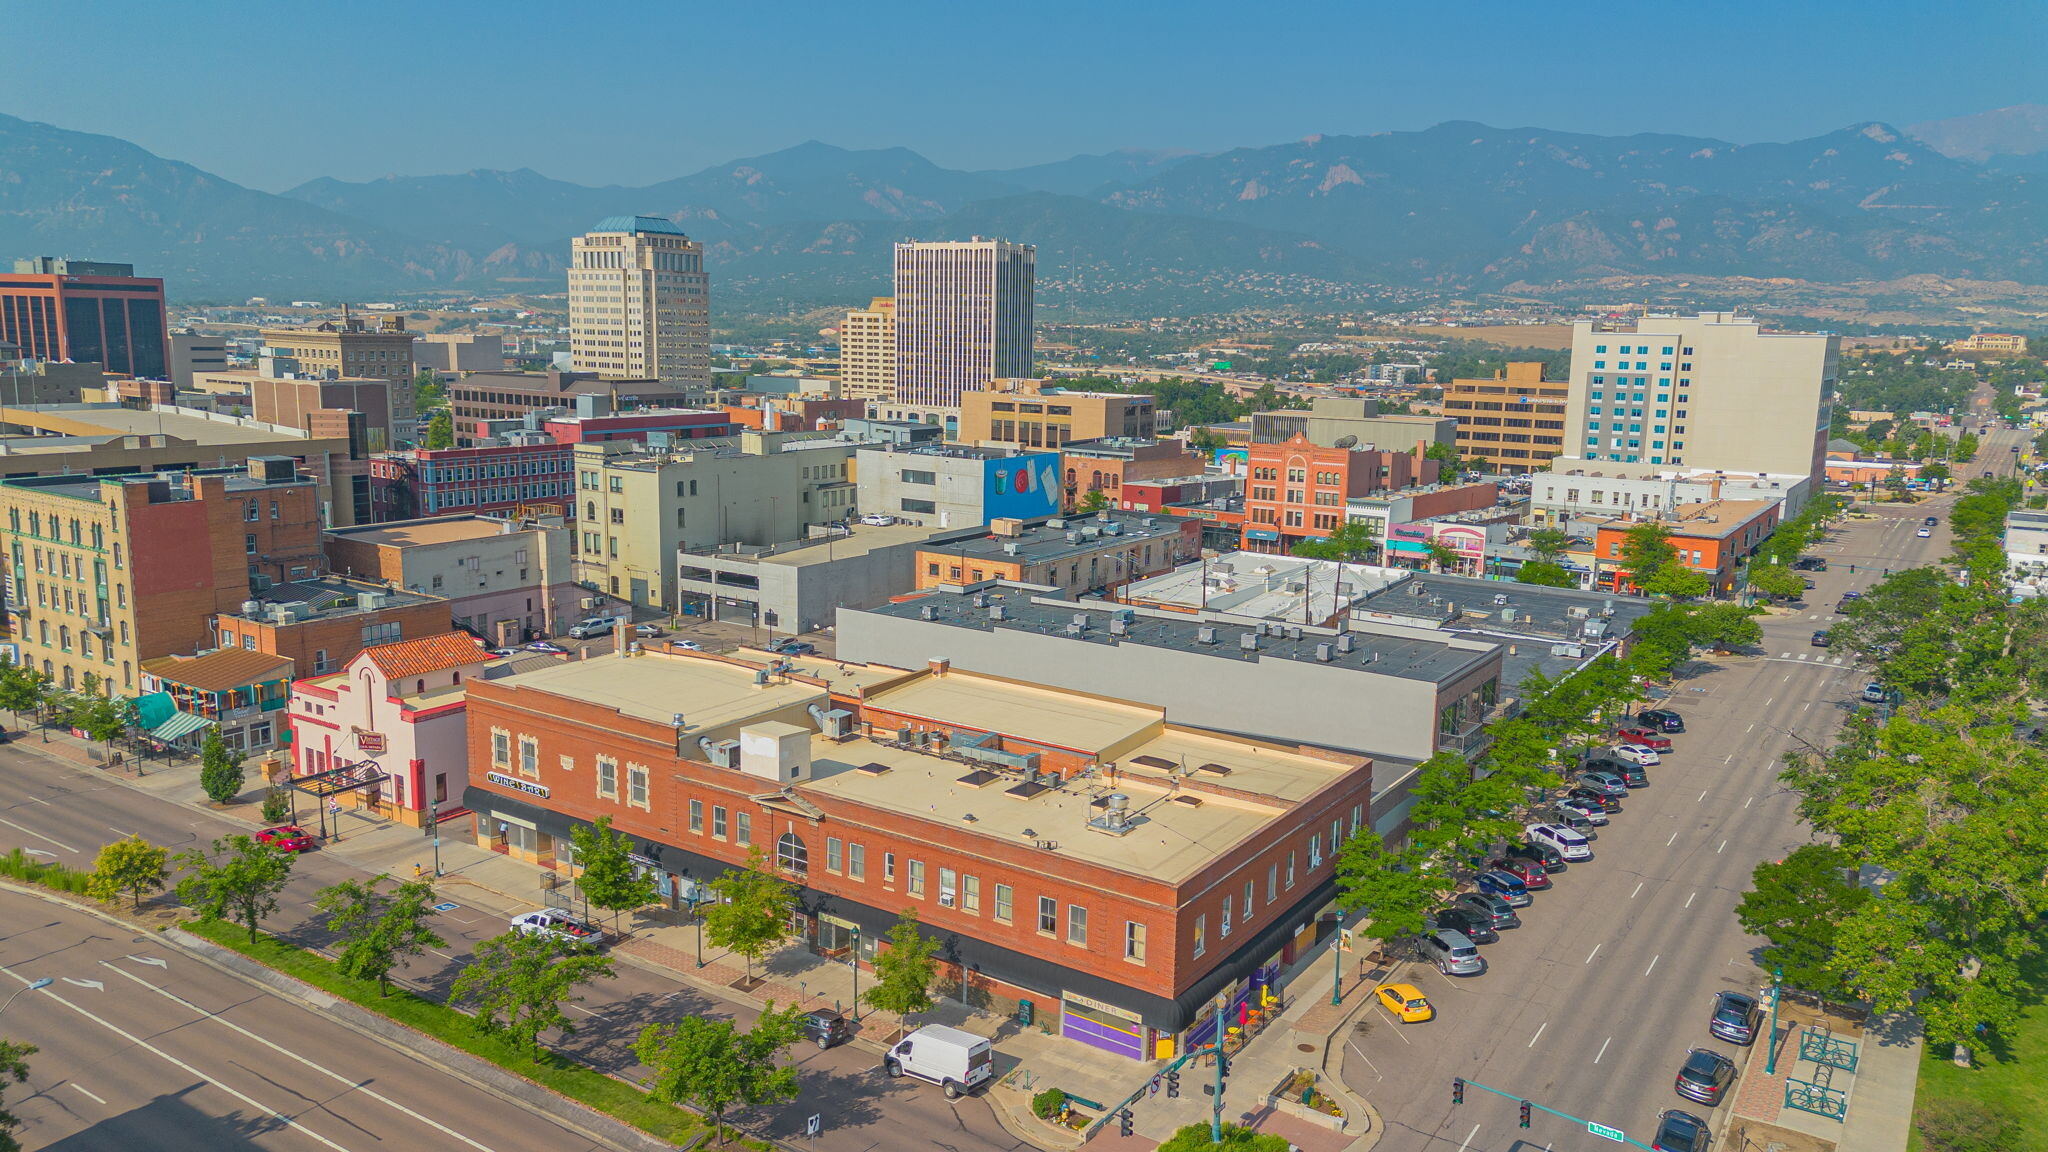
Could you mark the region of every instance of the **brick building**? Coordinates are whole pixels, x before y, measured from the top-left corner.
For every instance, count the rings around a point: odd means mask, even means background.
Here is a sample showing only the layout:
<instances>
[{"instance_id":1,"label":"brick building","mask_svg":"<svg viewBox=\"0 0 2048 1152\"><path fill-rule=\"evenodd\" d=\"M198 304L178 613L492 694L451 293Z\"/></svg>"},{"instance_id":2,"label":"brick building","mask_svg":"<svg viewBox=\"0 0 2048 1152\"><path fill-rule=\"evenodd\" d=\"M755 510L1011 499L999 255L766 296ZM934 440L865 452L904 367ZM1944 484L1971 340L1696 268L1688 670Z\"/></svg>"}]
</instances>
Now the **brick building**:
<instances>
[{"instance_id":1,"label":"brick building","mask_svg":"<svg viewBox=\"0 0 2048 1152\"><path fill-rule=\"evenodd\" d=\"M1170 569L1200 555L1202 522L1196 519L1105 510L1084 518L1057 519L1033 524L1020 520L999 518L991 522L989 535L953 538L918 549L915 558L917 588L975 584L992 579L1047 586L1074 595L1114 587Z\"/></svg>"},{"instance_id":2,"label":"brick building","mask_svg":"<svg viewBox=\"0 0 2048 1152\"><path fill-rule=\"evenodd\" d=\"M595 373L552 371L533 373L508 371L470 373L448 386L451 417L456 426L456 447L470 447L475 436L467 430L480 421L516 419L536 410L574 407L578 396L603 397L610 412L642 406L689 405L702 397L704 389L650 379L600 379Z\"/></svg>"},{"instance_id":3,"label":"brick building","mask_svg":"<svg viewBox=\"0 0 2048 1152\"><path fill-rule=\"evenodd\" d=\"M1328 536L1345 521L1347 502L1383 490L1437 482L1440 466L1439 461L1404 451L1319 447L1300 434L1280 443L1254 443L1248 447L1243 548L1249 551L1288 552L1296 542Z\"/></svg>"},{"instance_id":4,"label":"brick building","mask_svg":"<svg viewBox=\"0 0 2048 1152\"><path fill-rule=\"evenodd\" d=\"M265 329L260 333L265 346L261 358L266 375L281 375L290 370L308 376L332 375L349 378L380 378L388 383L389 420L408 434L416 415L414 391L413 334L405 330L405 316L391 313L378 317L373 327L345 310L341 319L309 327Z\"/></svg>"},{"instance_id":5,"label":"brick building","mask_svg":"<svg viewBox=\"0 0 2048 1152\"><path fill-rule=\"evenodd\" d=\"M1121 436L1068 443L1060 449L1065 503L1070 510L1091 491L1101 491L1112 507L1123 507L1123 486L1134 482L1201 475L1204 465L1202 455L1187 450L1179 440Z\"/></svg>"},{"instance_id":6,"label":"brick building","mask_svg":"<svg viewBox=\"0 0 2048 1152\"><path fill-rule=\"evenodd\" d=\"M1543 470L1552 458L1564 453L1564 422L1570 394L1569 381L1545 381L1543 362L1509 362L1504 373L1491 379L1454 379L1444 388L1444 412L1457 420L1456 445L1461 459L1484 459L1495 471L1515 473Z\"/></svg>"},{"instance_id":7,"label":"brick building","mask_svg":"<svg viewBox=\"0 0 2048 1152\"><path fill-rule=\"evenodd\" d=\"M1332 928L1335 845L1379 816L1372 761L1357 755L1215 733L1166 721L1158 708L949 669L943 662L912 672L742 652L733 658L669 651L586 659L468 683L468 726L479 778L465 794L484 844L525 859L562 864L573 828L610 815L668 897L690 896L757 847L801 892L796 934L818 952L867 958L906 906L950 945L940 963L953 992L986 1002L1028 999L1069 1038L1144 1061L1202 1040L1215 1023L1205 1015L1219 993L1231 998L1226 1020Z\"/></svg>"},{"instance_id":8,"label":"brick building","mask_svg":"<svg viewBox=\"0 0 2048 1152\"><path fill-rule=\"evenodd\" d=\"M287 581L265 589L261 596L216 613L214 620L219 648L235 647L292 658L300 676L325 674L340 668L367 647L449 631L451 619L447 601L439 596L390 589L384 584L327 576Z\"/></svg>"},{"instance_id":9,"label":"brick building","mask_svg":"<svg viewBox=\"0 0 2048 1152\"><path fill-rule=\"evenodd\" d=\"M551 442L440 449L422 449L376 456L368 462L373 522L409 519L452 512L498 515L541 504L566 509L573 505L573 476L570 445Z\"/></svg>"},{"instance_id":10,"label":"brick building","mask_svg":"<svg viewBox=\"0 0 2048 1152\"><path fill-rule=\"evenodd\" d=\"M1628 590L1634 586L1619 562L1627 532L1642 523L1657 522L1668 526L1667 540L1675 547L1680 564L1707 576L1715 593L1734 591L1742 560L1752 555L1777 526L1783 505L1774 500L1712 500L1673 506L1655 521L1633 517L1615 518L1596 525L1594 539L1595 587Z\"/></svg>"}]
</instances>

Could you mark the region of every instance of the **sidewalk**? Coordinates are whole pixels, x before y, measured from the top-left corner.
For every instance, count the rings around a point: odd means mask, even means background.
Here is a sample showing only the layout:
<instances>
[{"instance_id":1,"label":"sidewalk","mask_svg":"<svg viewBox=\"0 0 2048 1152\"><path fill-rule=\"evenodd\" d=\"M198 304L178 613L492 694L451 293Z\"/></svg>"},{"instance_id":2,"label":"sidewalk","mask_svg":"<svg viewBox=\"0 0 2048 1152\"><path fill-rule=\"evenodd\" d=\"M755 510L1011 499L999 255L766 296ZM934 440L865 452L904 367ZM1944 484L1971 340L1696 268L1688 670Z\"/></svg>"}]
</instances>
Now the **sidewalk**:
<instances>
[{"instance_id":1,"label":"sidewalk","mask_svg":"<svg viewBox=\"0 0 2048 1152\"><path fill-rule=\"evenodd\" d=\"M1811 1014L1802 1010L1779 1021L1777 1073L1767 1075L1768 1045L1761 1041L1750 1049L1730 1107L1724 1134L1745 1133L1752 1141L1763 1140L1759 1130L1778 1129L1805 1136L1822 1148L1838 1148L1845 1152L1903 1152L1907 1149L1920 1060L1921 1028L1917 1018L1895 1018L1876 1022L1854 1037L1857 1058L1855 1072L1833 1071L1831 1086L1846 1093L1846 1114L1840 1121L1785 1105L1787 1081L1813 1082L1820 1066L1800 1056L1800 1039Z\"/></svg>"}]
</instances>

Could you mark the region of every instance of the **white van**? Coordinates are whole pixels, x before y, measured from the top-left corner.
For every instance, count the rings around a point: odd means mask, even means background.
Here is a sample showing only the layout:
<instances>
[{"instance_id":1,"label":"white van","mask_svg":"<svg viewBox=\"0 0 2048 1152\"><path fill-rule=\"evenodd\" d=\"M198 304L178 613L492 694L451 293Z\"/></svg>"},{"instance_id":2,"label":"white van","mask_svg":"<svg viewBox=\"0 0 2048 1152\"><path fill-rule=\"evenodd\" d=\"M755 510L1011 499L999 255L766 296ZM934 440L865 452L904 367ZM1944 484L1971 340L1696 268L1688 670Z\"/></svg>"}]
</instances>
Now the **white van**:
<instances>
[{"instance_id":1,"label":"white van","mask_svg":"<svg viewBox=\"0 0 2048 1152\"><path fill-rule=\"evenodd\" d=\"M568 634L571 638L584 639L611 634L620 622L616 618L604 617L593 617L580 620L569 629Z\"/></svg>"},{"instance_id":2,"label":"white van","mask_svg":"<svg viewBox=\"0 0 2048 1152\"><path fill-rule=\"evenodd\" d=\"M919 1029L890 1049L883 1063L885 1075L892 1077L908 1075L941 1085L948 1099L955 1099L993 1077L993 1053L991 1040L962 1030L940 1025L929 1025Z\"/></svg>"}]
</instances>

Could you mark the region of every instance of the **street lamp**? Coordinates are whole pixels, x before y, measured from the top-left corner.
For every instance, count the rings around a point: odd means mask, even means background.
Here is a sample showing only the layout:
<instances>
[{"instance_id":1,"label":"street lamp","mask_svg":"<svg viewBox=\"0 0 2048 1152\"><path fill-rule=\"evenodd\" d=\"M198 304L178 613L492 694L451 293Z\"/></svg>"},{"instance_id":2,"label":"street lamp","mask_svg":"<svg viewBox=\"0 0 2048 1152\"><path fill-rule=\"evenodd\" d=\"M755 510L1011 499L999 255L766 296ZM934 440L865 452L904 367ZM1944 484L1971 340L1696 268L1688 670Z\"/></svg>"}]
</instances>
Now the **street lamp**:
<instances>
[{"instance_id":1,"label":"street lamp","mask_svg":"<svg viewBox=\"0 0 2048 1152\"><path fill-rule=\"evenodd\" d=\"M851 940L850 961L853 978L853 987L852 1008L854 1019L858 1022L859 1016L859 994L858 987L860 936L860 931L856 928L851 930Z\"/></svg>"},{"instance_id":2,"label":"street lamp","mask_svg":"<svg viewBox=\"0 0 2048 1152\"><path fill-rule=\"evenodd\" d=\"M443 875L439 852L440 838L438 830L438 801L430 801L428 819L428 833L432 840L434 867L434 875L438 878Z\"/></svg>"},{"instance_id":3,"label":"street lamp","mask_svg":"<svg viewBox=\"0 0 2048 1152\"><path fill-rule=\"evenodd\" d=\"M1767 1051L1767 1075L1774 1075L1777 1050L1777 1027L1778 1009L1782 979L1782 966L1777 966L1773 972L1771 1015L1769 1029L1769 1047Z\"/></svg>"},{"instance_id":4,"label":"street lamp","mask_svg":"<svg viewBox=\"0 0 2048 1152\"><path fill-rule=\"evenodd\" d=\"M39 990L53 984L53 979L49 977L44 977L35 980L12 994L4 1003L0 1003L0 1014L4 1012L13 1002L17 998L25 992Z\"/></svg>"},{"instance_id":5,"label":"street lamp","mask_svg":"<svg viewBox=\"0 0 2048 1152\"><path fill-rule=\"evenodd\" d=\"M1342 994L1342 950L1344 913L1341 909L1336 912L1336 931L1332 946L1333 968L1333 987L1331 1001L1332 1006L1341 1004Z\"/></svg>"}]
</instances>

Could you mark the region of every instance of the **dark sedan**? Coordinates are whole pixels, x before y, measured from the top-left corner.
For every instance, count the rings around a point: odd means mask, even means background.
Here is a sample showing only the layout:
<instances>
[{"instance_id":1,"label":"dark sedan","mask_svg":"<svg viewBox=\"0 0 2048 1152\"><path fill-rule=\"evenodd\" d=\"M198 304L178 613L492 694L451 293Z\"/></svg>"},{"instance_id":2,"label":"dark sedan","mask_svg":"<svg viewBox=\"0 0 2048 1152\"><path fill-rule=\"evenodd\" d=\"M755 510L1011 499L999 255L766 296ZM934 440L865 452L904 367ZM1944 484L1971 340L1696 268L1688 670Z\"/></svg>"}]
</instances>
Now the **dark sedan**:
<instances>
[{"instance_id":1,"label":"dark sedan","mask_svg":"<svg viewBox=\"0 0 2048 1152\"><path fill-rule=\"evenodd\" d=\"M1496 942L1501 938L1494 928L1490 917L1484 918L1463 908L1448 907L1439 911L1431 918L1433 928L1440 930L1446 929L1461 932L1477 944L1488 944Z\"/></svg>"},{"instance_id":2,"label":"dark sedan","mask_svg":"<svg viewBox=\"0 0 2048 1152\"><path fill-rule=\"evenodd\" d=\"M1710 1106L1717 1105L1725 1096L1736 1075L1735 1063L1728 1057L1710 1049L1695 1048L1689 1051L1677 1075L1674 1085L1675 1091L1684 1098Z\"/></svg>"}]
</instances>

